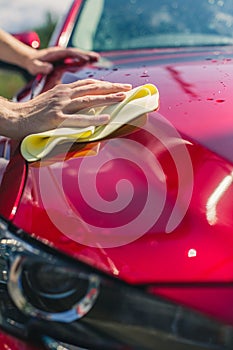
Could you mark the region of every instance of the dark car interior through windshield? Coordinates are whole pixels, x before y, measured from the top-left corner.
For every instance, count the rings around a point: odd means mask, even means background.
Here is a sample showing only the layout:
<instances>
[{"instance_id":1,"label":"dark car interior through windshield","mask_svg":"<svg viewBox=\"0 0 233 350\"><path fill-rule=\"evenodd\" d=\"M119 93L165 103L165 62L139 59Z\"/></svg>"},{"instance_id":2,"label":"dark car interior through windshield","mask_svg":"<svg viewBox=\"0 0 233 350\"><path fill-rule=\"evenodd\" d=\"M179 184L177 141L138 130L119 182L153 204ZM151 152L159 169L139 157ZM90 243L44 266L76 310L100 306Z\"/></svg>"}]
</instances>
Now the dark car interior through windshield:
<instances>
[{"instance_id":1,"label":"dark car interior through windshield","mask_svg":"<svg viewBox=\"0 0 233 350\"><path fill-rule=\"evenodd\" d=\"M86 0L79 15L78 22L74 30L70 41L70 45L92 50L101 51L159 47L202 46L211 45L233 45L233 11L232 0L150 0L144 0L143 2L139 0ZM92 21L88 21L91 15Z\"/></svg>"}]
</instances>

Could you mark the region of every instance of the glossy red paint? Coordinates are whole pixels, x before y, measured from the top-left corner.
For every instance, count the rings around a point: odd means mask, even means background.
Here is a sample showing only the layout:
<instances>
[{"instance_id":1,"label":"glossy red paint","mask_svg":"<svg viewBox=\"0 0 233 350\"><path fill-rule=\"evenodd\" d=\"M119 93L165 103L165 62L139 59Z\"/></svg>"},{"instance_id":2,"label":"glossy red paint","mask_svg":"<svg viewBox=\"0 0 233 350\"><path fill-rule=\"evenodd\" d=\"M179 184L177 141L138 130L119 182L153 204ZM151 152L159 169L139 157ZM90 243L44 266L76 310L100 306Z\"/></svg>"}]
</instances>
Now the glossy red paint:
<instances>
[{"instance_id":1,"label":"glossy red paint","mask_svg":"<svg viewBox=\"0 0 233 350\"><path fill-rule=\"evenodd\" d=\"M39 348L37 346L33 345L29 342L25 342L15 338L15 337L9 335L2 331L0 331L0 350L39 350Z\"/></svg>"},{"instance_id":2,"label":"glossy red paint","mask_svg":"<svg viewBox=\"0 0 233 350\"><path fill-rule=\"evenodd\" d=\"M40 39L37 33L32 31L30 32L25 32L13 34L14 36L15 37L22 42L36 49L40 47Z\"/></svg>"},{"instance_id":3,"label":"glossy red paint","mask_svg":"<svg viewBox=\"0 0 233 350\"><path fill-rule=\"evenodd\" d=\"M10 160L5 168L4 167L3 176L1 181L0 192L0 199L1 197L0 205L0 209L1 215L7 219L11 220L14 216L20 200L26 179L26 166L25 162L22 162L22 158L18 148L18 144L14 142L11 142L11 156Z\"/></svg>"},{"instance_id":4,"label":"glossy red paint","mask_svg":"<svg viewBox=\"0 0 233 350\"><path fill-rule=\"evenodd\" d=\"M190 49L177 49L116 52L103 55L108 64L89 65L82 68L70 65L58 68L45 84L45 90L64 80L64 71L75 73L74 79L92 78L131 83L135 86L150 82L156 84L160 92L160 106L158 111L150 114L146 121L142 120L139 128L122 130L120 137L86 145L76 146L68 153L61 149L40 163L26 164L17 151L12 155L0 189L0 213L34 237L77 259L81 260L109 274L133 284L149 284L148 291L188 306L233 326L232 305L233 301L232 206L233 160L232 115L233 105L232 94L233 48L199 48L194 51ZM140 215L147 200L150 182L154 198L154 211L161 215L145 229L142 236L125 245L108 248L104 246L91 247L97 236L112 243L111 235L114 228L125 225ZM61 28L56 43L60 45L69 37L70 30L82 1L75 1ZM12 350L33 348L0 332L0 344L5 344ZM105 213L106 206L98 207L102 199L111 206L119 193L125 210ZM180 190L180 181L183 185L178 210L170 233L165 232ZM187 143L172 143L165 120L169 122ZM84 200L80 187L80 180L87 197L93 198L92 182L96 181L96 209ZM149 214L129 234L144 228L153 213ZM123 186L117 194L117 185L121 179L127 180ZM179 151L185 149L190 158L186 154L178 160ZM100 157L107 161L96 171ZM87 224L92 225L92 238ZM164 203L160 214L157 208ZM133 192L131 202L126 202ZM137 166L143 159L143 167ZM137 145L136 152L132 145ZM146 150L150 152L149 158Z\"/></svg>"},{"instance_id":5,"label":"glossy red paint","mask_svg":"<svg viewBox=\"0 0 233 350\"><path fill-rule=\"evenodd\" d=\"M63 46L67 43L67 39L70 35L71 29L72 29L77 15L80 7L82 3L82 0L76 0L75 2L74 0L67 15L64 20L64 21L61 25L61 26L58 30L57 36L57 40L55 40L54 45Z\"/></svg>"},{"instance_id":6,"label":"glossy red paint","mask_svg":"<svg viewBox=\"0 0 233 350\"><path fill-rule=\"evenodd\" d=\"M156 84L160 92L160 107L158 111L150 114L146 122L140 128L124 133L116 139L103 141L98 144L74 148L64 161L64 150L39 164L35 163L28 166L28 176L23 194L13 222L38 238L60 250L97 268L133 284L148 283L158 285L169 284L169 288L152 289L169 298L198 309L233 325L233 316L229 307L233 299L233 289L229 286L233 278L232 231L232 189L233 173L231 149L233 140L229 137L232 126L231 113L233 106L231 96L232 76L231 78L233 52L229 49L218 53L209 51L192 52L190 49L176 52L161 51L157 57L147 52L141 52L131 58L129 52L120 54L108 55L108 59L119 64L110 70L105 67L89 66L74 72L79 80L91 74L94 78L133 83L134 86L148 82ZM142 236L128 244L117 247L106 248L102 243L116 238L110 235L114 228L122 226L139 216L147 200L149 181L154 192L154 211L158 210L163 198L164 184L166 184L166 198L158 219L154 221ZM101 198L110 205L117 198L116 185L120 179L125 179L134 187L132 200L121 212L105 213L103 207L98 207ZM179 163L172 150L178 151L185 146L177 144L169 146L170 137L163 118L169 121L187 142L186 149L191 159L192 175L185 157ZM175 205L180 185L180 180L184 185L183 198L179 203L180 208L187 206L187 212L180 220L178 211L175 217L176 222L171 232L166 234L166 228ZM216 297L207 299L207 294L200 292L200 284L211 283L211 293ZM94 203L98 209L94 209L83 198L80 184L88 198L98 198ZM123 204L127 202L130 191L127 186L120 193ZM131 143L144 147L152 153L154 158L147 157L143 150L131 147ZM150 220L151 213L131 233L136 234L138 229L144 229L144 223ZM55 73L56 81L63 78L64 70ZM100 158L108 161L97 171L98 162ZM157 172L156 161L160 163L164 178ZM172 284L186 284L186 288L170 288ZM92 187L92 181L96 181L99 198ZM99 246L90 248L94 240L99 240ZM191 197L189 205L187 205L188 195L191 188ZM221 282L228 292L222 294ZM138 167L142 158L144 160L143 168ZM160 136L162 132L165 136L162 144ZM88 225L92 225L92 237ZM220 96L225 102L218 103ZM221 299L221 303L215 302Z\"/></svg>"}]
</instances>

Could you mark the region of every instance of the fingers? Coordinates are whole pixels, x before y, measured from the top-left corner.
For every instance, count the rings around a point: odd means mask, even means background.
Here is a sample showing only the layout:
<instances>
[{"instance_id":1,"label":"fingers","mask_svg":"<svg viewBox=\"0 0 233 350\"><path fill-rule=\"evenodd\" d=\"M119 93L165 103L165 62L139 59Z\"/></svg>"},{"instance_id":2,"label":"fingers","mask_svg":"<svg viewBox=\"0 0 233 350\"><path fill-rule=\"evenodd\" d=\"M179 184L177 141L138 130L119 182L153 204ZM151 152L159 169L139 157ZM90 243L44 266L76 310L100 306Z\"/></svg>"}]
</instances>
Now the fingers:
<instances>
[{"instance_id":1,"label":"fingers","mask_svg":"<svg viewBox=\"0 0 233 350\"><path fill-rule=\"evenodd\" d=\"M53 69L53 65L51 63L45 62L35 59L36 60L32 60L30 64L27 68L30 74L31 73L32 75L41 74L50 74Z\"/></svg>"},{"instance_id":2,"label":"fingers","mask_svg":"<svg viewBox=\"0 0 233 350\"><path fill-rule=\"evenodd\" d=\"M68 86L74 89L77 88L87 85L98 83L102 82L102 81L94 79L80 79L82 80L78 80L72 83L66 84Z\"/></svg>"},{"instance_id":3,"label":"fingers","mask_svg":"<svg viewBox=\"0 0 233 350\"><path fill-rule=\"evenodd\" d=\"M81 58L87 61L95 61L99 60L100 56L98 53L91 51L86 51L78 49L72 48L68 48L67 54L68 52L69 56L69 57L74 58L80 59Z\"/></svg>"},{"instance_id":4,"label":"fingers","mask_svg":"<svg viewBox=\"0 0 233 350\"><path fill-rule=\"evenodd\" d=\"M91 51L86 51L74 48L65 48L55 47L51 47L46 49L38 51L38 53L37 58L43 60L41 61L53 62L65 59L66 58L72 58L83 61L95 61L99 59L99 54L96 53Z\"/></svg>"},{"instance_id":5,"label":"fingers","mask_svg":"<svg viewBox=\"0 0 233 350\"><path fill-rule=\"evenodd\" d=\"M74 48L67 48L53 47L40 50L35 50L35 53L31 59L33 66L29 71L33 75L40 73L45 74L49 74L53 69L51 63L69 58L72 58L82 62L97 61L99 58L99 54L91 51L86 51Z\"/></svg>"},{"instance_id":6,"label":"fingers","mask_svg":"<svg viewBox=\"0 0 233 350\"><path fill-rule=\"evenodd\" d=\"M63 114L64 120L60 126L65 127L80 127L95 126L104 125L108 123L110 119L110 116L104 114L96 116L94 115L89 116L87 115L77 114L77 115Z\"/></svg>"},{"instance_id":7,"label":"fingers","mask_svg":"<svg viewBox=\"0 0 233 350\"><path fill-rule=\"evenodd\" d=\"M82 110L94 108L98 106L103 106L110 105L121 102L125 99L127 91L131 89L131 85L127 84L115 83L90 79L80 80L70 84L58 84L53 88L37 96L32 100L24 102L25 111L23 112L24 117L18 118L24 126L17 129L23 130L23 135L47 130L63 126L72 127L78 127L95 126L107 124L110 120L110 116L105 114L96 115L82 114Z\"/></svg>"},{"instance_id":8,"label":"fingers","mask_svg":"<svg viewBox=\"0 0 233 350\"><path fill-rule=\"evenodd\" d=\"M73 93L70 98L76 98L88 95L103 95L120 92L122 91L124 92L129 91L132 87L132 85L130 84L113 83L104 81L92 80L86 80L81 81L78 81L70 84L70 87L73 88Z\"/></svg>"},{"instance_id":9,"label":"fingers","mask_svg":"<svg viewBox=\"0 0 233 350\"><path fill-rule=\"evenodd\" d=\"M125 96L126 96L124 92L119 92L114 94L98 95L89 95L81 97L71 100L71 102L64 108L63 112L72 114L77 112L83 109L90 108L94 106L103 106L112 104L120 102L124 100Z\"/></svg>"}]
</instances>

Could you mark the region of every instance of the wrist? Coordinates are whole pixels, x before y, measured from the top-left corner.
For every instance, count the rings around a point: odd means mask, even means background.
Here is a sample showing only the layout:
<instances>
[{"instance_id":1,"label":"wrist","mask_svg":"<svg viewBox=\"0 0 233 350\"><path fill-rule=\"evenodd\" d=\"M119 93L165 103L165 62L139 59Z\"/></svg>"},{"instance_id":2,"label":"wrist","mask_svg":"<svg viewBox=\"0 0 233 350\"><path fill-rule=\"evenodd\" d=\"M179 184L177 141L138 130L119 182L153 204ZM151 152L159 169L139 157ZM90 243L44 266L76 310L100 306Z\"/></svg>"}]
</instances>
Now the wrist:
<instances>
[{"instance_id":1,"label":"wrist","mask_svg":"<svg viewBox=\"0 0 233 350\"><path fill-rule=\"evenodd\" d=\"M0 98L0 123L1 127L0 134L7 137L12 138L17 138L17 130L19 126L18 123L20 117L20 113L14 107L15 103L9 101L3 98Z\"/></svg>"},{"instance_id":2,"label":"wrist","mask_svg":"<svg viewBox=\"0 0 233 350\"><path fill-rule=\"evenodd\" d=\"M34 54L35 51L36 50L21 42L17 39L8 33L5 32L0 29L0 42L1 46L0 55L0 59L9 63L17 65L23 68L27 69L27 63Z\"/></svg>"},{"instance_id":3,"label":"wrist","mask_svg":"<svg viewBox=\"0 0 233 350\"><path fill-rule=\"evenodd\" d=\"M34 52L33 51L31 52L29 47L29 51L25 50L25 52L21 52L18 56L18 60L16 64L20 67L28 71L30 71L31 66L33 59L34 56L33 55ZM33 50L35 49L30 49Z\"/></svg>"}]
</instances>

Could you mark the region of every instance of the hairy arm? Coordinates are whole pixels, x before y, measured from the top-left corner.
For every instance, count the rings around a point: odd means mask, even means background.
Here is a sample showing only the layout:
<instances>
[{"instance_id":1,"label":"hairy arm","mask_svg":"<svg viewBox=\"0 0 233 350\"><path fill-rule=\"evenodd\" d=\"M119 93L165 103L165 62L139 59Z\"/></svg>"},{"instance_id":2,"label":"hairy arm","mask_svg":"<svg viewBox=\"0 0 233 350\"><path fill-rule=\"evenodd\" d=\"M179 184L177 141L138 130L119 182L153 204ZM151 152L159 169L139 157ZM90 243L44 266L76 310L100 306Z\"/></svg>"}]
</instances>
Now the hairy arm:
<instances>
[{"instance_id":1,"label":"hairy arm","mask_svg":"<svg viewBox=\"0 0 233 350\"><path fill-rule=\"evenodd\" d=\"M131 85L86 79L69 84L60 84L29 101L20 103L12 102L0 97L0 134L7 137L19 140L30 134L61 127L84 127L94 125L100 125L108 123L109 119L109 115L88 115L82 114L82 110L94 106L101 106L109 104L113 104L124 100L125 96L125 92L131 89Z\"/></svg>"}]
</instances>

